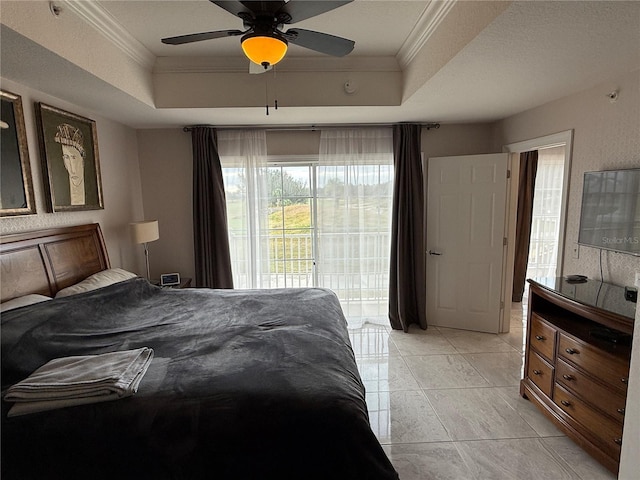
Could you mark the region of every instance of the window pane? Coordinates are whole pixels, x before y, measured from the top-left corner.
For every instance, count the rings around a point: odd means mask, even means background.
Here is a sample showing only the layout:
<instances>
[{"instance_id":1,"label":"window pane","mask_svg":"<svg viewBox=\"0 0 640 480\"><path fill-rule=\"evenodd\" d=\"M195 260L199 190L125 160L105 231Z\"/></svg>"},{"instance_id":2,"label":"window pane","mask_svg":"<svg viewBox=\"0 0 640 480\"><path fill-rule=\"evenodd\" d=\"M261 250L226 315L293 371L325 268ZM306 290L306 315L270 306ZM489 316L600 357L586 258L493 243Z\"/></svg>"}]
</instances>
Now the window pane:
<instances>
[{"instance_id":1,"label":"window pane","mask_svg":"<svg viewBox=\"0 0 640 480\"><path fill-rule=\"evenodd\" d=\"M311 201L309 198L297 199L295 203L287 203L293 199L284 199L284 203L288 205L283 209L285 227L293 233L299 230L303 231L307 230L312 226L311 211Z\"/></svg>"}]
</instances>

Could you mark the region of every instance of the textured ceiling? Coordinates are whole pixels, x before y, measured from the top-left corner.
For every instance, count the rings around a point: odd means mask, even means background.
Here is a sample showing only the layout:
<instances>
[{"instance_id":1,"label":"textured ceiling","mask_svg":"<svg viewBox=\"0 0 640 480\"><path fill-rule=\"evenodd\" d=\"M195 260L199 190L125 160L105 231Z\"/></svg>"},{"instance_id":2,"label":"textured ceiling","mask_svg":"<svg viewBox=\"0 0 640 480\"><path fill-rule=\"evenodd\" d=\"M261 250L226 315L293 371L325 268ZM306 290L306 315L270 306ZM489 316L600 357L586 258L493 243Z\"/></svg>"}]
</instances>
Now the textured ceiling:
<instances>
[{"instance_id":1,"label":"textured ceiling","mask_svg":"<svg viewBox=\"0 0 640 480\"><path fill-rule=\"evenodd\" d=\"M484 25L474 12L491 2L450 2L357 0L334 11L301 22L295 26L351 38L357 43L353 52L339 62L294 45L280 67L280 88L286 92L288 70L303 80L295 88L304 88L306 75L342 72L347 80L351 72L363 88L370 78L379 93L388 87L375 72L397 72L404 86L399 105L376 106L375 101L349 104L357 95L340 102L290 106L265 119L264 107L215 107L185 102L185 108L158 108L126 87L167 72L198 72L213 75L212 88L228 77L232 83L249 77L214 75L223 67L249 76L237 36L182 46L170 46L160 43L162 37L212 30L241 28L240 20L206 0L62 2L64 22L86 22L94 35L119 47L144 68L146 78L125 80L127 64L108 64L109 76L82 65L99 63L101 52L71 58L48 45L58 35L38 35L28 24L37 11L44 28L51 28L48 2L2 2L2 21L1 40L2 76L97 111L101 114L138 128L204 123L226 125L361 123L410 121L471 122L494 121L590 87L640 67L640 1L545 1L493 2L500 6ZM17 20L10 18L31 7L31 13ZM49 17L45 18L33 4L40 4ZM158 84L143 87L152 94Z\"/></svg>"},{"instance_id":2,"label":"textured ceiling","mask_svg":"<svg viewBox=\"0 0 640 480\"><path fill-rule=\"evenodd\" d=\"M210 31L243 28L241 20L212 3L204 1L183 0L179 1L102 1L102 5L119 23L156 56L242 56L239 37L231 37L178 46L164 45L159 41L165 37ZM429 3L428 1L382 1L360 0L291 26L314 30L351 39L357 42L352 56L395 56L414 27L417 20ZM293 44L288 55L295 56L321 55Z\"/></svg>"},{"instance_id":3,"label":"textured ceiling","mask_svg":"<svg viewBox=\"0 0 640 480\"><path fill-rule=\"evenodd\" d=\"M591 87L621 74L640 69L640 2L592 2L588 1L556 2L516 2L482 32L478 38L463 49L420 90L409 102L441 113L438 118L442 121L458 121L460 112L465 111L467 120L474 121L502 118Z\"/></svg>"}]
</instances>

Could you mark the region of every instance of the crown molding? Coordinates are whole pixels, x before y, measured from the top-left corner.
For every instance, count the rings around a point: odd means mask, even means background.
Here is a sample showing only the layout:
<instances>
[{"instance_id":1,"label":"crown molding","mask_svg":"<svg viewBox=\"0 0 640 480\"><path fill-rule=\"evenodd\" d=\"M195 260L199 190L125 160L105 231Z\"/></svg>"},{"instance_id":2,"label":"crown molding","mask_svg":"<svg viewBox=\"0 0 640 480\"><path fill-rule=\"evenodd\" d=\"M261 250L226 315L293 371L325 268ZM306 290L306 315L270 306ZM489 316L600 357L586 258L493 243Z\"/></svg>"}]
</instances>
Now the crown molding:
<instances>
[{"instance_id":1,"label":"crown molding","mask_svg":"<svg viewBox=\"0 0 640 480\"><path fill-rule=\"evenodd\" d=\"M398 63L403 70L407 67L420 50L427 42L432 35L455 4L457 0L452 0L436 1L432 0L423 12L412 31L407 38L396 56Z\"/></svg>"},{"instance_id":2,"label":"crown molding","mask_svg":"<svg viewBox=\"0 0 640 480\"><path fill-rule=\"evenodd\" d=\"M80 1L70 0L62 0L62 3L67 6L73 11L82 19L93 27L127 55L139 64L147 69L151 69L155 62L155 55L136 39L106 10L97 2Z\"/></svg>"},{"instance_id":3,"label":"crown molding","mask_svg":"<svg viewBox=\"0 0 640 480\"><path fill-rule=\"evenodd\" d=\"M396 57L344 57L340 58L326 57L286 57L274 68L279 72L351 72L355 71L366 72L400 72ZM205 57L157 57L152 73L245 73L249 71L249 60L245 58Z\"/></svg>"},{"instance_id":4,"label":"crown molding","mask_svg":"<svg viewBox=\"0 0 640 480\"><path fill-rule=\"evenodd\" d=\"M140 65L157 73L212 73L243 72L249 70L245 63L239 63L228 58L203 61L202 57L184 62L170 60L174 57L157 57L133 36L105 9L97 2L70 0L59 0L109 40L117 47ZM458 0L432 0L425 9L393 61L386 57L377 58L347 57L339 59L301 58L288 57L279 65L278 70L295 72L328 71L350 71L354 70L371 71L396 71L405 69L429 39Z\"/></svg>"}]
</instances>

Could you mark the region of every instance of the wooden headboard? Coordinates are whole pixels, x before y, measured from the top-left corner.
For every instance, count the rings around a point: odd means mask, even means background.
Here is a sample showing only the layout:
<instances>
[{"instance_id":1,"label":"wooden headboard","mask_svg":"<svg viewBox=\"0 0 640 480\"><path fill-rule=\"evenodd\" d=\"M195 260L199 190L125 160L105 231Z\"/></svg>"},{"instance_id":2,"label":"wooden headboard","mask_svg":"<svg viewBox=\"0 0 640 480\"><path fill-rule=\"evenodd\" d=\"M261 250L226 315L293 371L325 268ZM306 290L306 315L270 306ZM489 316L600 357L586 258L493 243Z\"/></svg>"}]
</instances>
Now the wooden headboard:
<instances>
[{"instance_id":1,"label":"wooden headboard","mask_svg":"<svg viewBox=\"0 0 640 480\"><path fill-rule=\"evenodd\" d=\"M99 224L83 225L57 228L0 236L0 301L5 301L32 293L36 293L53 297L61 289L76 283L99 271L110 268L109 258Z\"/></svg>"}]
</instances>

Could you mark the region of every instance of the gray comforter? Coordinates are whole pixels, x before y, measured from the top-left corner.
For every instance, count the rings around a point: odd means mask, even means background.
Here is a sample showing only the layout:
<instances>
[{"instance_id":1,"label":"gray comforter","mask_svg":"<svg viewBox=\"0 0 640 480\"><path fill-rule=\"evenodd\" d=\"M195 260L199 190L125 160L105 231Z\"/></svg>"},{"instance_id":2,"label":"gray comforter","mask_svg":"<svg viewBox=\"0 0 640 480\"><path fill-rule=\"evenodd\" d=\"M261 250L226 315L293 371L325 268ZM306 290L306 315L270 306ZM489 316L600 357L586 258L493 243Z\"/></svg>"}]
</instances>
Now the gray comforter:
<instances>
[{"instance_id":1,"label":"gray comforter","mask_svg":"<svg viewBox=\"0 0 640 480\"><path fill-rule=\"evenodd\" d=\"M369 426L363 388L352 352L342 311L333 292L322 289L265 290L246 291L191 289L180 290L160 289L141 279L132 279L103 289L22 308L2 314L2 392L51 359L75 355L87 355L146 347L154 348L155 356L135 396L111 402L67 408L7 419L10 404L2 401L2 479L58 478L71 479L125 478L182 479L394 479L398 477Z\"/></svg>"}]
</instances>

